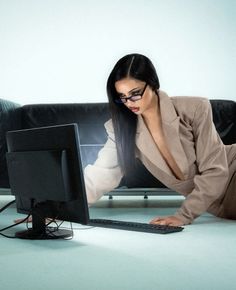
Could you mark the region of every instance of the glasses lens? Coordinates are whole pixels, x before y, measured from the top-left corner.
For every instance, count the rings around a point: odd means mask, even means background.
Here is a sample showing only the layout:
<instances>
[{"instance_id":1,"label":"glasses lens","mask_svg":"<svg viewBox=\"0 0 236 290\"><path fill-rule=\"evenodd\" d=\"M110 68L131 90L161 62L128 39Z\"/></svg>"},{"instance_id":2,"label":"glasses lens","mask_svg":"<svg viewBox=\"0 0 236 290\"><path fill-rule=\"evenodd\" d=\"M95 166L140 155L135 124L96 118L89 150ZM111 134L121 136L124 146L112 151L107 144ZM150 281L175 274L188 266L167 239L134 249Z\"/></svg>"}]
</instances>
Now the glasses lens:
<instances>
[{"instance_id":1,"label":"glasses lens","mask_svg":"<svg viewBox=\"0 0 236 290\"><path fill-rule=\"evenodd\" d=\"M132 101L136 101L141 99L143 97L140 95L133 95L135 96L131 96L130 99Z\"/></svg>"}]
</instances>

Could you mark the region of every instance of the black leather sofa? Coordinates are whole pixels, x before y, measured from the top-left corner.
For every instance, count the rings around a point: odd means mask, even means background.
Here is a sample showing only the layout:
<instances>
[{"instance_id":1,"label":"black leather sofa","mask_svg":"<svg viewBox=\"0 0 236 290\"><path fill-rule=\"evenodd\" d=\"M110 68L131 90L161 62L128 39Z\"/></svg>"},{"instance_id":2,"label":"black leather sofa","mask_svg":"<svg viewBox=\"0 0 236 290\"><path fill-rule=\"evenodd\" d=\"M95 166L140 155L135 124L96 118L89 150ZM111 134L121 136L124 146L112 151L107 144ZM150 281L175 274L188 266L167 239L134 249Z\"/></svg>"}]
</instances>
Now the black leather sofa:
<instances>
[{"instance_id":1,"label":"black leather sofa","mask_svg":"<svg viewBox=\"0 0 236 290\"><path fill-rule=\"evenodd\" d=\"M71 123L77 123L79 128L83 167L94 162L97 156L98 151L101 149L107 138L104 124L110 117L109 111L107 103L88 103L54 104L45 104L27 105L21 106L7 100L0 99L0 188L9 188L9 183L5 155L7 149L5 135L7 131L53 125ZM224 144L229 144L236 143L236 102L229 100L210 100L212 106L213 118L216 128ZM109 194L114 195L121 192L123 187L128 189L125 194L133 192L143 194L149 194L156 193L160 190L162 193L169 190L163 184L152 176L137 159L137 167L136 172L132 172L131 176L125 176L120 183L119 190L116 190Z\"/></svg>"}]
</instances>

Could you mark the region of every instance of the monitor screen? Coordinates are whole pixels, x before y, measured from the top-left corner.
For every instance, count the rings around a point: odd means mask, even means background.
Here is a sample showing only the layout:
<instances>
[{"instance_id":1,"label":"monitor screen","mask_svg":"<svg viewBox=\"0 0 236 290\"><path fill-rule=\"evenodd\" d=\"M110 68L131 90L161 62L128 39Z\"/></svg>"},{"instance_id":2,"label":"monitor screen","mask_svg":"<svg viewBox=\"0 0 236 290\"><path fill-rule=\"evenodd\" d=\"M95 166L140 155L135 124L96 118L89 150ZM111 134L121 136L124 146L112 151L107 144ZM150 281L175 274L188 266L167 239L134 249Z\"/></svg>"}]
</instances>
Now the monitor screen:
<instances>
[{"instance_id":1,"label":"monitor screen","mask_svg":"<svg viewBox=\"0 0 236 290\"><path fill-rule=\"evenodd\" d=\"M46 222L47 219L75 222L83 224L88 224L89 220L88 208L81 161L79 135L77 124L60 125L21 130L7 132L7 147L8 145L7 161L9 177L12 194L16 196L16 203L18 212L32 215L32 228L25 231L16 233L16 236L20 238L39 239L64 238L71 235L71 231L49 227Z\"/></svg>"}]
</instances>

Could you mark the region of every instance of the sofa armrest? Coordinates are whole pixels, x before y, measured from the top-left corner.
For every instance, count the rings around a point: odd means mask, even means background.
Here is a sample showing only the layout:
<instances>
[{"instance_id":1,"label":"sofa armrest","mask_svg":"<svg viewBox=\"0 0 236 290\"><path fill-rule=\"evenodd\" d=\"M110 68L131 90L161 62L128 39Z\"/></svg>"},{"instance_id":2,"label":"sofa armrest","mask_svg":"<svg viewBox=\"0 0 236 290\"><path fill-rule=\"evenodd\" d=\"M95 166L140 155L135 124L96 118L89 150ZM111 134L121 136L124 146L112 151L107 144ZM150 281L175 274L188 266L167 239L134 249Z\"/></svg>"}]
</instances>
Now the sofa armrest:
<instances>
[{"instance_id":1,"label":"sofa armrest","mask_svg":"<svg viewBox=\"0 0 236 290\"><path fill-rule=\"evenodd\" d=\"M5 155L7 150L6 139L6 132L12 130L16 130L21 128L21 118L20 105L10 101L2 99L0 99L0 187L4 188L8 188L9 187L9 183Z\"/></svg>"},{"instance_id":2,"label":"sofa armrest","mask_svg":"<svg viewBox=\"0 0 236 290\"><path fill-rule=\"evenodd\" d=\"M213 119L216 129L225 145L232 144L236 143L236 102L232 100L221 100L215 99L210 101L212 107Z\"/></svg>"}]
</instances>

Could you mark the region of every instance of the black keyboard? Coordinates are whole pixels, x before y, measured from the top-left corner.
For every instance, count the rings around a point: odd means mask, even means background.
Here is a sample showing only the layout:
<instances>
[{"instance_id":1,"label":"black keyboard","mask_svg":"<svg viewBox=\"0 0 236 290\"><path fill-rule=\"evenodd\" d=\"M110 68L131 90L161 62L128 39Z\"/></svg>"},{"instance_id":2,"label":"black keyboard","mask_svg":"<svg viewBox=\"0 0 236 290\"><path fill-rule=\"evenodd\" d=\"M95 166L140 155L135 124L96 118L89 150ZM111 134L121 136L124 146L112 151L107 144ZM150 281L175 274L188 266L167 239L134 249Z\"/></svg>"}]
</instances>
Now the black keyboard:
<instances>
[{"instance_id":1,"label":"black keyboard","mask_svg":"<svg viewBox=\"0 0 236 290\"><path fill-rule=\"evenodd\" d=\"M185 228L181 227L162 225L156 225L145 223L134 222L122 221L113 220L105 219L90 219L89 224L89 225L94 226L117 229L133 231L146 232L150 233L163 234L178 232L182 231Z\"/></svg>"}]
</instances>

